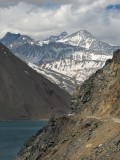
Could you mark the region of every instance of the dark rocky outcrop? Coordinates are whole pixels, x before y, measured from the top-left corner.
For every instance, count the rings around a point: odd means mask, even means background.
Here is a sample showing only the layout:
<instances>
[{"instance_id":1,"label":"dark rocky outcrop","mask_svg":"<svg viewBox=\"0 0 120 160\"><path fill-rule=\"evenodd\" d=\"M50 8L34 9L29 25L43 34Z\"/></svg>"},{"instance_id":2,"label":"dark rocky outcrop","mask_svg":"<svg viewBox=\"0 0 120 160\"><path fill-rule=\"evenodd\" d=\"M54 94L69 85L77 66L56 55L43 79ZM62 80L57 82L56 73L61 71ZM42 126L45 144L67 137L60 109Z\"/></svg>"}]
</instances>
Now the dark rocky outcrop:
<instances>
[{"instance_id":1,"label":"dark rocky outcrop","mask_svg":"<svg viewBox=\"0 0 120 160\"><path fill-rule=\"evenodd\" d=\"M56 114L67 113L69 110L69 105L70 95L64 91L54 84L49 81L32 69L25 63L11 53L5 46L0 43L0 120L13 119L34 119L49 118L52 114Z\"/></svg>"},{"instance_id":2,"label":"dark rocky outcrop","mask_svg":"<svg viewBox=\"0 0 120 160\"><path fill-rule=\"evenodd\" d=\"M71 102L72 114L61 116L62 117L51 118L47 127L44 128L37 132L22 148L17 156L17 160L119 160L120 154L120 50L117 50L114 55L112 60L108 60L103 68L94 74L80 86L76 90L72 98Z\"/></svg>"},{"instance_id":3,"label":"dark rocky outcrop","mask_svg":"<svg viewBox=\"0 0 120 160\"><path fill-rule=\"evenodd\" d=\"M72 108L73 112L85 112L89 111L92 114L97 114L104 115L104 113L106 117L106 114L110 115L114 113L115 114L120 116L120 109L119 111L120 107L118 103L118 100L120 92L120 50L118 50L114 52L113 59L111 60L107 60L106 65L103 67L104 68L99 70L94 74L80 86L78 87L77 88L76 92L73 94L72 99ZM115 106L117 107L115 110Z\"/></svg>"}]
</instances>

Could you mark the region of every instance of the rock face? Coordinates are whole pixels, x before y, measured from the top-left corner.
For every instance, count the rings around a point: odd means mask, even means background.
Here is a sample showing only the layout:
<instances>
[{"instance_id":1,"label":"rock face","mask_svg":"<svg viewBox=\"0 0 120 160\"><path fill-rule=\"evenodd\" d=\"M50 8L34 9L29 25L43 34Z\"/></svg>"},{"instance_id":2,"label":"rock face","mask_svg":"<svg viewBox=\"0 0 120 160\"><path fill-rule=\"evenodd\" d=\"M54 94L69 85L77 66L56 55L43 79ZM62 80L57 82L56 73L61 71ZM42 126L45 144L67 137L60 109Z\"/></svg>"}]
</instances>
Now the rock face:
<instances>
[{"instance_id":1,"label":"rock face","mask_svg":"<svg viewBox=\"0 0 120 160\"><path fill-rule=\"evenodd\" d=\"M98 71L94 74L80 86L76 90L72 97L71 104L72 113L68 115L60 116L62 117L51 118L48 126L42 129L35 134L22 148L18 154L17 160L119 160L120 154L120 50L117 50L114 54L113 59L107 61L104 67Z\"/></svg>"},{"instance_id":2,"label":"rock face","mask_svg":"<svg viewBox=\"0 0 120 160\"><path fill-rule=\"evenodd\" d=\"M76 92L73 95L71 103L72 103L72 108L73 112L81 112L82 110L87 112L89 110L90 113L91 111L91 114L100 114L102 117L105 113L105 117L108 113L108 115L114 114L113 113L120 116L119 112L120 106L118 103L118 100L120 92L120 50L116 50L118 51L114 52L113 58L112 60L108 60L106 61L106 65L102 68L104 69L99 70L87 80L83 84L82 86L78 87Z\"/></svg>"},{"instance_id":3,"label":"rock face","mask_svg":"<svg viewBox=\"0 0 120 160\"><path fill-rule=\"evenodd\" d=\"M65 113L69 111L69 105L70 95L64 91L54 84L49 81L32 69L25 63L11 53L5 46L0 43L0 120L13 119L34 119L49 118L51 114L58 113Z\"/></svg>"}]
</instances>

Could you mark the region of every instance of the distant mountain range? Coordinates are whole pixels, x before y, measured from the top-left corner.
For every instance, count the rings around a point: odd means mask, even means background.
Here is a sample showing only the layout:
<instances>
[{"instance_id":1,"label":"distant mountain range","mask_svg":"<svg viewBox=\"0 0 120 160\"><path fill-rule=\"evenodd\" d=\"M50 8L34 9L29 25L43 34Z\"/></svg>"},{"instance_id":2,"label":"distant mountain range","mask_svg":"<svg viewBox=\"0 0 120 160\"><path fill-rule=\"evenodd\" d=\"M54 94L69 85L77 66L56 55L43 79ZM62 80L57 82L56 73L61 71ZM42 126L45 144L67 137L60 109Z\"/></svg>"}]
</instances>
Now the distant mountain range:
<instances>
[{"instance_id":1,"label":"distant mountain range","mask_svg":"<svg viewBox=\"0 0 120 160\"><path fill-rule=\"evenodd\" d=\"M57 84L71 93L75 88L77 84L79 84L89 77L90 75L103 66L106 60L112 57L112 55L113 51L119 48L120 48L119 46L113 46L98 39L93 36L92 34L85 30L81 30L77 32L70 35L68 35L66 31L57 36L52 36L44 40L38 41L33 40L33 39L28 36L19 34L7 33L0 41L2 43L8 47L13 53L24 61L26 61L32 67L49 79L53 82ZM34 66L37 65L36 67Z\"/></svg>"},{"instance_id":2,"label":"distant mountain range","mask_svg":"<svg viewBox=\"0 0 120 160\"><path fill-rule=\"evenodd\" d=\"M63 90L62 89L39 74L31 68L24 62L10 52L10 50L6 48L3 44L0 43L0 120L7 120L24 119L37 120L46 118L48 119L51 115L56 114L66 113L69 111L70 95ZM12 36L13 40L15 39Z\"/></svg>"}]
</instances>

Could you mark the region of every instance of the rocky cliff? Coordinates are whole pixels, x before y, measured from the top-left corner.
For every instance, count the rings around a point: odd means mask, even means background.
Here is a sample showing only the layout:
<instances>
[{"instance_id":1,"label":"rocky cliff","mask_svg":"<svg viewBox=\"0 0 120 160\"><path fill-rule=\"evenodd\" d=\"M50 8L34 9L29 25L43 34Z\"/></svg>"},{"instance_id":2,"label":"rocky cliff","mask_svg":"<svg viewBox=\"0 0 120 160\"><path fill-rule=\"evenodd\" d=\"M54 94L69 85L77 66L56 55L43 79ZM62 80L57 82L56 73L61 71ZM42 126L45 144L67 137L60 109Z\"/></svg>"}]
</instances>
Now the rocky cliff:
<instances>
[{"instance_id":1,"label":"rocky cliff","mask_svg":"<svg viewBox=\"0 0 120 160\"><path fill-rule=\"evenodd\" d=\"M48 80L46 79L31 68L29 66L14 55L3 45L0 42L0 120L22 119L35 119L48 118L53 114L60 113L67 113L69 110L69 105L70 95Z\"/></svg>"},{"instance_id":2,"label":"rocky cliff","mask_svg":"<svg viewBox=\"0 0 120 160\"><path fill-rule=\"evenodd\" d=\"M120 50L115 51L112 59L107 61L104 67L98 71L94 74L80 86L76 90L72 97L71 104L72 113L68 115L63 116L50 119L48 126L38 131L22 148L17 156L17 160L119 160L120 158Z\"/></svg>"}]
</instances>

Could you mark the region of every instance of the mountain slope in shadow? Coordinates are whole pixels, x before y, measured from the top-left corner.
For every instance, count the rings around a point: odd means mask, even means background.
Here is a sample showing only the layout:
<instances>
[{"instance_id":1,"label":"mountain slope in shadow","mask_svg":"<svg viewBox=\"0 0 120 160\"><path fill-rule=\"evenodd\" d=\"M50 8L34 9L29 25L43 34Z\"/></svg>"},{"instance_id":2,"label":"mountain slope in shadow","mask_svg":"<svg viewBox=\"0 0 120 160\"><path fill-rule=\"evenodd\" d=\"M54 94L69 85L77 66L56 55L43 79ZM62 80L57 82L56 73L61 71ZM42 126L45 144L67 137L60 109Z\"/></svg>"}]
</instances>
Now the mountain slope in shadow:
<instances>
[{"instance_id":1,"label":"mountain slope in shadow","mask_svg":"<svg viewBox=\"0 0 120 160\"><path fill-rule=\"evenodd\" d=\"M70 95L48 80L46 79L31 68L29 66L14 55L2 44L0 42L0 120L13 119L34 119L49 118L52 114L56 114L67 113L69 110L69 105Z\"/></svg>"}]
</instances>

